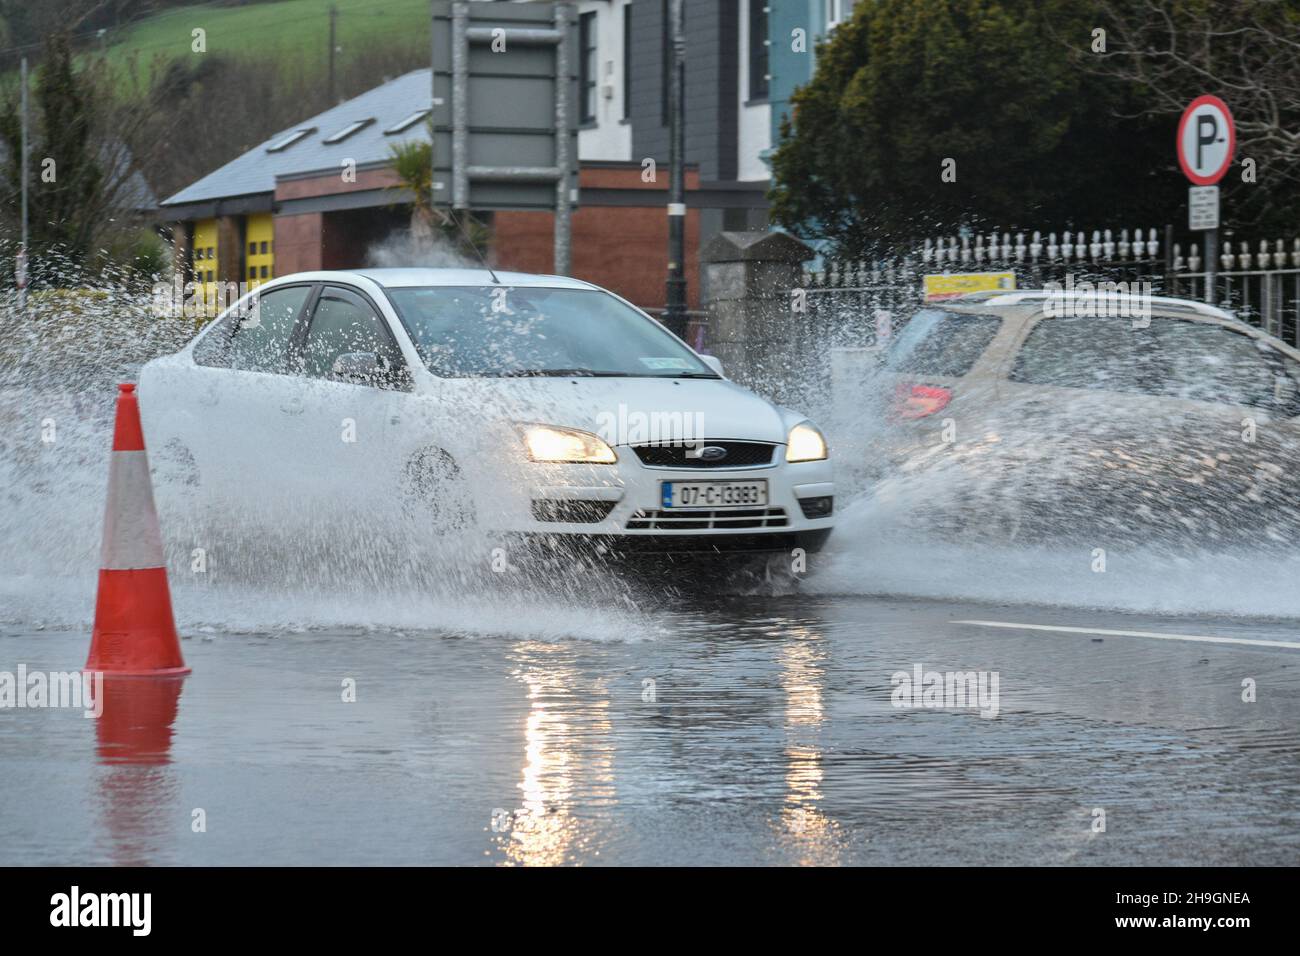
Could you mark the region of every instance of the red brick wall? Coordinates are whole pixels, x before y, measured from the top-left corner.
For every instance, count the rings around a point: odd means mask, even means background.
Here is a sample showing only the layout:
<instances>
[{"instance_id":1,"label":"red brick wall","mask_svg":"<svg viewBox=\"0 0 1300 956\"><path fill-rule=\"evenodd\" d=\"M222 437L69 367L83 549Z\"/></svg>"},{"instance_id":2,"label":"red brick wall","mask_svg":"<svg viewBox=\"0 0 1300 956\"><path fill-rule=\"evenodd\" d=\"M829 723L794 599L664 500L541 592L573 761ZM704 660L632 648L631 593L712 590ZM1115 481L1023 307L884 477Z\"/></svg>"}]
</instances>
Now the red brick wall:
<instances>
[{"instance_id":1,"label":"red brick wall","mask_svg":"<svg viewBox=\"0 0 1300 956\"><path fill-rule=\"evenodd\" d=\"M342 166L339 171L310 177L276 180L275 199L280 201L391 187L397 185L399 181L392 169L384 168L356 171L356 182L345 182L342 178Z\"/></svg>"},{"instance_id":2,"label":"red brick wall","mask_svg":"<svg viewBox=\"0 0 1300 956\"><path fill-rule=\"evenodd\" d=\"M667 170L660 169L657 183L643 183L640 165L585 167L580 170L580 185L587 189L643 190L646 206L582 206L572 216L572 275L610 289L642 307L661 308L665 305L668 231L667 202ZM307 270L359 268L364 264L365 244L346 224L348 212L275 216L275 273L279 276ZM504 270L553 273L553 214L546 212L496 212L493 216L493 262ZM338 174L277 182L277 201L391 186L395 180L390 170L359 171L357 183L343 183ZM698 253L700 230L698 210L689 210L686 219L686 267L688 307L698 309L699 293ZM699 187L698 171L688 170L686 184L688 192Z\"/></svg>"},{"instance_id":3,"label":"red brick wall","mask_svg":"<svg viewBox=\"0 0 1300 956\"><path fill-rule=\"evenodd\" d=\"M644 189L648 206L583 206L572 215L572 276L604 286L642 307L663 308L666 298L668 223L666 211L667 173L659 169L658 183L642 183L640 166L632 164L626 167L586 167L580 170L580 184L586 188ZM496 212L493 218L493 252L495 263L504 270L553 273L553 214L546 212ZM686 225L686 267L688 307L698 308L699 284L698 260L699 238L699 213L688 209ZM688 192L698 187L698 173L690 170L686 182Z\"/></svg>"},{"instance_id":4,"label":"red brick wall","mask_svg":"<svg viewBox=\"0 0 1300 956\"><path fill-rule=\"evenodd\" d=\"M295 215L274 217L274 272L278 276L305 271L322 269L324 216L321 212Z\"/></svg>"}]
</instances>

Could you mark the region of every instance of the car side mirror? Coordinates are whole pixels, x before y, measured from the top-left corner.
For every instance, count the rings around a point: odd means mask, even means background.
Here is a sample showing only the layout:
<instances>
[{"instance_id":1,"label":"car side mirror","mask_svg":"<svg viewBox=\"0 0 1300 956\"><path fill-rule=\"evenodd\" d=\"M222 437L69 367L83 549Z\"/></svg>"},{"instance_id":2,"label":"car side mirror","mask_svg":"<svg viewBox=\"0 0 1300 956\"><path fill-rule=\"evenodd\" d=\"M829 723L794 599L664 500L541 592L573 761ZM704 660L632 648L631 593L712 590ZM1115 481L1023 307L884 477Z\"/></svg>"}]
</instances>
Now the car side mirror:
<instances>
[{"instance_id":1,"label":"car side mirror","mask_svg":"<svg viewBox=\"0 0 1300 956\"><path fill-rule=\"evenodd\" d=\"M721 361L716 356L710 355L701 355L700 357L708 367L721 377L725 377Z\"/></svg>"},{"instance_id":2,"label":"car side mirror","mask_svg":"<svg viewBox=\"0 0 1300 956\"><path fill-rule=\"evenodd\" d=\"M381 379L384 369L377 354L372 352L353 352L339 355L335 360L331 368L331 377L336 380L348 383L374 385Z\"/></svg>"}]
</instances>

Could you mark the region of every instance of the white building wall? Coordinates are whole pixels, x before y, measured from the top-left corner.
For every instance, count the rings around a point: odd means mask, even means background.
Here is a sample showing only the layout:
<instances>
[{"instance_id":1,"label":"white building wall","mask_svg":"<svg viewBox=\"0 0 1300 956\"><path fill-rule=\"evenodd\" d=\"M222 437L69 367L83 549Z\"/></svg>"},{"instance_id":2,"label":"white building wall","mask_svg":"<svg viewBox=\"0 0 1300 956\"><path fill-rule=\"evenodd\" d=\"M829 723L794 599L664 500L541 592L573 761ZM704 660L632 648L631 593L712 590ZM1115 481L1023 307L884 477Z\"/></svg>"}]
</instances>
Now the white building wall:
<instances>
[{"instance_id":1,"label":"white building wall","mask_svg":"<svg viewBox=\"0 0 1300 956\"><path fill-rule=\"evenodd\" d=\"M749 27L747 5L742 2L740 6L738 38L739 49L738 64L739 75L737 84L738 96L737 177L739 181L767 180L771 173L762 157L771 147L771 105L766 101L752 104L749 88Z\"/></svg>"},{"instance_id":2,"label":"white building wall","mask_svg":"<svg viewBox=\"0 0 1300 956\"><path fill-rule=\"evenodd\" d=\"M623 45L623 11L631 0L582 0L578 5L579 14L596 12L597 71L596 125L579 129L579 156L580 160L632 161L632 124L623 120L625 87Z\"/></svg>"}]
</instances>

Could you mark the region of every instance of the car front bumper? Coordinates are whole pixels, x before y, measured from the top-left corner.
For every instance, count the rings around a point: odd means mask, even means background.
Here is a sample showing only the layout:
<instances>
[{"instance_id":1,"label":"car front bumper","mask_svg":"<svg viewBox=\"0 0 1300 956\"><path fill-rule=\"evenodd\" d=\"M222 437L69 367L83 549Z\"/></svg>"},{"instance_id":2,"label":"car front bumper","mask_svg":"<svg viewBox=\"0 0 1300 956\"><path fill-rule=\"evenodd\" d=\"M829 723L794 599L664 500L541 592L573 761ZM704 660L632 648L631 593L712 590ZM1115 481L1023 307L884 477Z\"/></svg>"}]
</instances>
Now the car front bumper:
<instances>
[{"instance_id":1,"label":"car front bumper","mask_svg":"<svg viewBox=\"0 0 1300 956\"><path fill-rule=\"evenodd\" d=\"M528 464L523 482L517 482L507 501L477 502L480 519L492 530L532 538L581 538L622 553L708 553L819 550L833 529L835 488L830 461L786 463L783 445L777 445L772 465L741 468L682 468L645 466L631 447L617 446L618 462L612 465ZM671 481L744 481L766 480L769 499L763 507L737 507L706 509L665 509L661 483Z\"/></svg>"}]
</instances>

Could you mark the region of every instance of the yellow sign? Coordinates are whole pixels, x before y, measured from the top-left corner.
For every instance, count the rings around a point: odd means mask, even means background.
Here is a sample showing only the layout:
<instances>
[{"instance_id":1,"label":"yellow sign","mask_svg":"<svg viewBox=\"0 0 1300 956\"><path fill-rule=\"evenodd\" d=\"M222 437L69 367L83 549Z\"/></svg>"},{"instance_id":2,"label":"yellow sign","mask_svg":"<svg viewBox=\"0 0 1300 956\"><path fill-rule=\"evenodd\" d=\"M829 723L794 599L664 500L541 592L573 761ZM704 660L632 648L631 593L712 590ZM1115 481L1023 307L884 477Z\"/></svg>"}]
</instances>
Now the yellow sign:
<instances>
[{"instance_id":1,"label":"yellow sign","mask_svg":"<svg viewBox=\"0 0 1300 956\"><path fill-rule=\"evenodd\" d=\"M924 294L927 301L951 298L979 291L1010 291L1016 288L1015 275L1011 272L993 273L941 274L925 275L923 279Z\"/></svg>"}]
</instances>

